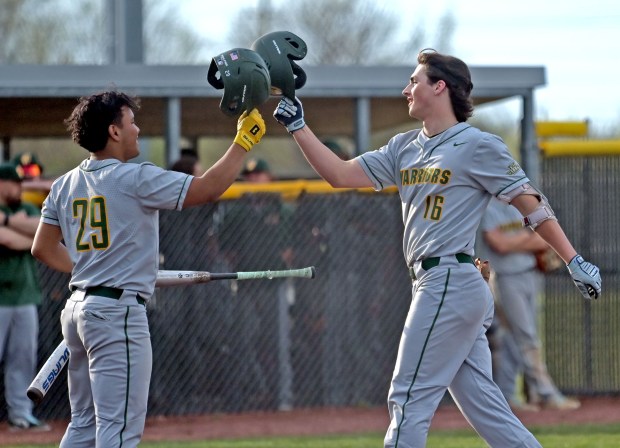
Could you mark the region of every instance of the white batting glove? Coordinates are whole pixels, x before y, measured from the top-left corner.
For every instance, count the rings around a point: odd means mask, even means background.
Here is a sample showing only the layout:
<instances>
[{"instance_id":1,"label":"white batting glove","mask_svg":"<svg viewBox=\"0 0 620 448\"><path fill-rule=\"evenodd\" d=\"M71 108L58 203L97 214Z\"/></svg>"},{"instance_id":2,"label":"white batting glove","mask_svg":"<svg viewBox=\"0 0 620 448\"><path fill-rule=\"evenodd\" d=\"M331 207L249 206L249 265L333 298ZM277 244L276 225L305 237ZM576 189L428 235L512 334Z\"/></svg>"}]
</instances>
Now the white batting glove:
<instances>
[{"instance_id":1,"label":"white batting glove","mask_svg":"<svg viewBox=\"0 0 620 448\"><path fill-rule=\"evenodd\" d=\"M570 273L575 284L585 299L598 298L601 293L601 286L602 282L599 270L599 268L591 263L585 261L580 255L576 255L567 266Z\"/></svg>"},{"instance_id":2,"label":"white batting glove","mask_svg":"<svg viewBox=\"0 0 620 448\"><path fill-rule=\"evenodd\" d=\"M291 133L304 127L305 125L303 108L301 102L297 97L293 100L286 97L282 97L273 115L276 120L281 124L285 126L288 132Z\"/></svg>"}]
</instances>

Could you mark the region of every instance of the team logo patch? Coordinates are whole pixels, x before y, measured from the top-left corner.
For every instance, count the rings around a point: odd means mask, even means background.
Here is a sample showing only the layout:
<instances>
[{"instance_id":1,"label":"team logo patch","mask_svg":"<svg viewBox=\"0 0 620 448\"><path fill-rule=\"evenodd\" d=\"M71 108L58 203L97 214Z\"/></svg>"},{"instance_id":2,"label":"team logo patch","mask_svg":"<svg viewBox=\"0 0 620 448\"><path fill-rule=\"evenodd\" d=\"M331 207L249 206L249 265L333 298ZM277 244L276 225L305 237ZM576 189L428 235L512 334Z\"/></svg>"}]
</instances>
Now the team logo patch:
<instances>
[{"instance_id":1,"label":"team logo patch","mask_svg":"<svg viewBox=\"0 0 620 448\"><path fill-rule=\"evenodd\" d=\"M520 165L515 161L514 161L508 166L507 173L509 175L513 175L520 171L521 169Z\"/></svg>"}]
</instances>

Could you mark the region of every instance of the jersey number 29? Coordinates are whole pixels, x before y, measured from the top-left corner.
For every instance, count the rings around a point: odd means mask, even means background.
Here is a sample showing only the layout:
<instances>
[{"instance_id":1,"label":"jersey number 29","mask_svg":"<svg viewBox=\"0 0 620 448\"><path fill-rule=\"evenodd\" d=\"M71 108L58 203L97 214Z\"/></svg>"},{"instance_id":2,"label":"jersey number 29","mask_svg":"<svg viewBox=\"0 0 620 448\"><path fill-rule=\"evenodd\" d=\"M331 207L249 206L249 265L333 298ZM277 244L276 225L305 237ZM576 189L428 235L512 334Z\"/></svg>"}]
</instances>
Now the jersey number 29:
<instances>
[{"instance_id":1,"label":"jersey number 29","mask_svg":"<svg viewBox=\"0 0 620 448\"><path fill-rule=\"evenodd\" d=\"M73 217L79 220L79 229L76 238L76 249L79 251L86 251L94 249L100 250L105 249L109 246L109 233L107 215L105 201L105 197L97 196L88 199L84 198L74 200L72 205Z\"/></svg>"}]
</instances>

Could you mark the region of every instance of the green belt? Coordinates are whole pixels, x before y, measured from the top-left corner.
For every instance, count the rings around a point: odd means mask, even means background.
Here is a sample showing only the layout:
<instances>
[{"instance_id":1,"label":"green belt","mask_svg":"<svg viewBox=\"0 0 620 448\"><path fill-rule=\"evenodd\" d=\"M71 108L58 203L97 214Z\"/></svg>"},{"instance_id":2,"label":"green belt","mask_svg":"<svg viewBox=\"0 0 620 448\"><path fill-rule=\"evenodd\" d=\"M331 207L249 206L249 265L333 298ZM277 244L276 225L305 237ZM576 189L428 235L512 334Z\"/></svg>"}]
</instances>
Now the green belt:
<instances>
[{"instance_id":1,"label":"green belt","mask_svg":"<svg viewBox=\"0 0 620 448\"><path fill-rule=\"evenodd\" d=\"M424 259L421 263L421 268L427 271L439 265L440 263L441 257L431 257ZM475 264L471 256L467 254L463 253L458 253L454 256L459 263L466 263ZM414 280L416 280L415 272L413 267L411 266L409 270L410 277Z\"/></svg>"},{"instance_id":2,"label":"green belt","mask_svg":"<svg viewBox=\"0 0 620 448\"><path fill-rule=\"evenodd\" d=\"M114 299L119 300L123 293L123 289L104 286L96 286L92 287L86 288L85 293L87 295L92 295ZM138 303L141 305L145 305L146 301L138 295L136 298Z\"/></svg>"}]
</instances>

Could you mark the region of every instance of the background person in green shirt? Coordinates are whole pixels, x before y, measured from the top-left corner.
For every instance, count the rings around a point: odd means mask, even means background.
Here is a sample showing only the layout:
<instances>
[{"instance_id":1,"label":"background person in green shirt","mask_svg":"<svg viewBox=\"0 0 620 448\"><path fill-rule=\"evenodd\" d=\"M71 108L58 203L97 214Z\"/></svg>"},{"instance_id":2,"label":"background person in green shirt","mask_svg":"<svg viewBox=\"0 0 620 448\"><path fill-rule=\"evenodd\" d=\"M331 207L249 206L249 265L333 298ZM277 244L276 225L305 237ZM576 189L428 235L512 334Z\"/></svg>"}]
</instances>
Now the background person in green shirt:
<instances>
[{"instance_id":1,"label":"background person in green shirt","mask_svg":"<svg viewBox=\"0 0 620 448\"><path fill-rule=\"evenodd\" d=\"M31 254L33 239L39 221L40 211L35 205L21 201L22 190L21 179L14 164L4 163L0 165L0 360L4 360L4 373L5 393L11 430L50 430L49 426L32 415L33 404L26 395L26 391L35 374L37 356L39 323L37 307L41 302L41 292L39 287L35 260Z\"/></svg>"}]
</instances>

